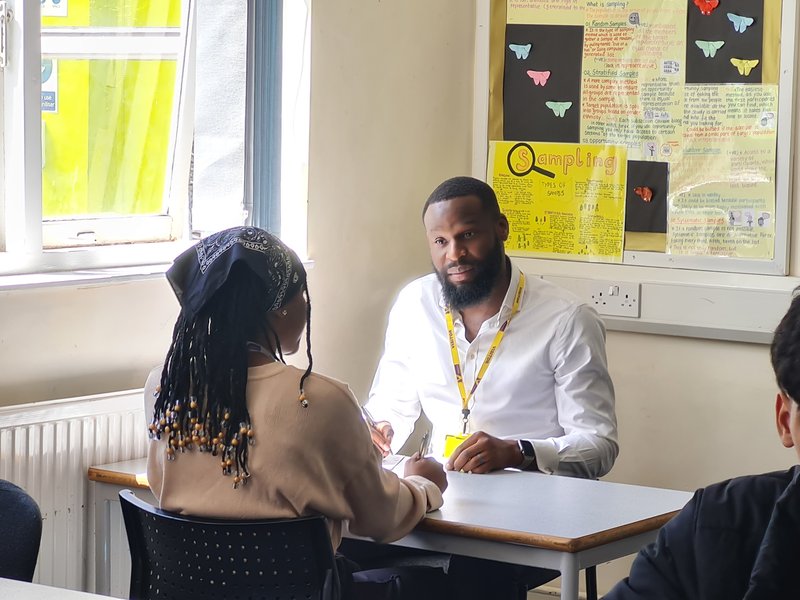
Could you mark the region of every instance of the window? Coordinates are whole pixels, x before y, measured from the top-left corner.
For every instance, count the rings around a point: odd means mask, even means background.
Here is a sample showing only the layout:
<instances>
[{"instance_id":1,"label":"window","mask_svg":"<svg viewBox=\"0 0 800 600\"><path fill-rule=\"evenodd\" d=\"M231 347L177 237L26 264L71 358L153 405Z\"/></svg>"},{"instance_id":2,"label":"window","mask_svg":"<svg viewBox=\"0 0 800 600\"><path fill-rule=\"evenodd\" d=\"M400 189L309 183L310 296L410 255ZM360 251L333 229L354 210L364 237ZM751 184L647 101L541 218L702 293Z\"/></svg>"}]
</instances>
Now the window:
<instances>
[{"instance_id":1,"label":"window","mask_svg":"<svg viewBox=\"0 0 800 600\"><path fill-rule=\"evenodd\" d=\"M184 181L174 170L177 155L187 152L186 144L178 144L178 123L187 116L179 110L186 79L183 75L188 23L188 2L182 8L180 0L132 0L117 2L46 0L41 5L41 58L42 247L53 248L137 241L164 241L179 238L182 209L186 204L186 185L170 185Z\"/></svg>"},{"instance_id":2,"label":"window","mask_svg":"<svg viewBox=\"0 0 800 600\"><path fill-rule=\"evenodd\" d=\"M191 239L194 228L204 232L252 219L259 209L244 200L254 187L245 183L240 193L214 198L215 209L227 202L232 221L207 221L203 228L193 227L193 211L199 216L206 208L198 189L220 165L195 158L208 156L209 139L202 137L206 122L239 108L228 109L222 96L201 96L213 74L216 39L198 38L204 31L196 26L195 11L218 15L218 3L205 0L0 0L13 15L7 23L8 66L0 70L0 134L0 274L167 262ZM293 94L279 106L278 122L291 123L282 142L276 143L282 188L303 189L307 151L308 95L307 6L292 0L269 0L263 4L280 5L265 17L283 19L282 45L284 94ZM305 202L293 192L290 206L283 202L280 227L284 236L305 247ZM248 0L238 0L223 5L237 26L247 26ZM243 58L240 84L260 88L262 75ZM217 33L233 43L239 53L249 58L246 35L238 36L217 26ZM235 177L247 179L247 160L228 162ZM280 127L254 134L279 137ZM267 200L281 204L281 192ZM270 86L270 93L280 95L280 86ZM250 20L255 6L262 4L250 0Z\"/></svg>"},{"instance_id":3,"label":"window","mask_svg":"<svg viewBox=\"0 0 800 600\"><path fill-rule=\"evenodd\" d=\"M172 242L184 238L188 190L191 114L183 110L192 83L188 76L191 2L178 0L44 0L40 3L7 0L5 8L13 13L6 19L8 64L3 71L3 136L4 164L0 272L64 269L134 262L155 262L165 251L163 245L131 246L134 242Z\"/></svg>"}]
</instances>

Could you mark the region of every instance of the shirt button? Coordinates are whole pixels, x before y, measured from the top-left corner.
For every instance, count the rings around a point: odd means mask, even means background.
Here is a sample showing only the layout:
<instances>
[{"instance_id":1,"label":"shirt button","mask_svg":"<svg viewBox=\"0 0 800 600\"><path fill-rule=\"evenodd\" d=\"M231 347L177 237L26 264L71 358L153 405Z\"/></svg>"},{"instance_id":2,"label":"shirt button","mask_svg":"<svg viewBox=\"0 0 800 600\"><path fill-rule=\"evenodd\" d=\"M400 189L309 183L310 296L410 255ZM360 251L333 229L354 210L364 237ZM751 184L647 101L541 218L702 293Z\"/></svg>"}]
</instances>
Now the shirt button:
<instances>
[{"instance_id":1,"label":"shirt button","mask_svg":"<svg viewBox=\"0 0 800 600\"><path fill-rule=\"evenodd\" d=\"M475 354L474 352L470 352L468 355L468 357L470 360L474 360L475 358Z\"/></svg>"}]
</instances>

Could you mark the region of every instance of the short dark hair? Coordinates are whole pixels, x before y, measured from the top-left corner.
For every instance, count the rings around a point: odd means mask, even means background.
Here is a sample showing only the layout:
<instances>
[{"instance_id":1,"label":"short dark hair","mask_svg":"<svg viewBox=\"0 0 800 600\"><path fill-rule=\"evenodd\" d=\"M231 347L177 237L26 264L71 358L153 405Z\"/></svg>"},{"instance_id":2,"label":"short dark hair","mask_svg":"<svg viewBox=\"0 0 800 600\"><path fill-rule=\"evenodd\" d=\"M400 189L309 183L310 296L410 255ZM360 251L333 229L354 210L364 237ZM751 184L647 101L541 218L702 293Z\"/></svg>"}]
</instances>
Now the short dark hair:
<instances>
[{"instance_id":1,"label":"short dark hair","mask_svg":"<svg viewBox=\"0 0 800 600\"><path fill-rule=\"evenodd\" d=\"M790 307L775 330L770 350L771 360L779 388L796 402L800 403L800 287L795 289Z\"/></svg>"},{"instance_id":2,"label":"short dark hair","mask_svg":"<svg viewBox=\"0 0 800 600\"><path fill-rule=\"evenodd\" d=\"M501 213L495 192L488 184L476 178L465 176L457 176L449 179L441 183L431 194L425 202L422 212L423 219L430 205L436 203L459 197L472 196L478 197L487 213L499 217Z\"/></svg>"}]
</instances>

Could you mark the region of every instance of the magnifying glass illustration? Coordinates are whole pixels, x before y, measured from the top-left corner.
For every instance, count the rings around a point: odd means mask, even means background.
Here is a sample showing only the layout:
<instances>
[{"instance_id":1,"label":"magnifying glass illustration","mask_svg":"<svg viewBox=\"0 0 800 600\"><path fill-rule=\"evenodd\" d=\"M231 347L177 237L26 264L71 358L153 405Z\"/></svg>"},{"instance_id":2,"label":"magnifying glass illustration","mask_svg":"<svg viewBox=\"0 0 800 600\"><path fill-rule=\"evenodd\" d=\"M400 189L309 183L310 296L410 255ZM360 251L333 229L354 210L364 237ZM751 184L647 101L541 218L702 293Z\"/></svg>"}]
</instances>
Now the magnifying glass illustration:
<instances>
[{"instance_id":1,"label":"magnifying glass illustration","mask_svg":"<svg viewBox=\"0 0 800 600\"><path fill-rule=\"evenodd\" d=\"M509 151L507 155L507 165L510 172L514 175L520 177L524 176L533 171L550 178L555 178L555 174L536 165L536 154L529 143L521 142L514 145Z\"/></svg>"}]
</instances>

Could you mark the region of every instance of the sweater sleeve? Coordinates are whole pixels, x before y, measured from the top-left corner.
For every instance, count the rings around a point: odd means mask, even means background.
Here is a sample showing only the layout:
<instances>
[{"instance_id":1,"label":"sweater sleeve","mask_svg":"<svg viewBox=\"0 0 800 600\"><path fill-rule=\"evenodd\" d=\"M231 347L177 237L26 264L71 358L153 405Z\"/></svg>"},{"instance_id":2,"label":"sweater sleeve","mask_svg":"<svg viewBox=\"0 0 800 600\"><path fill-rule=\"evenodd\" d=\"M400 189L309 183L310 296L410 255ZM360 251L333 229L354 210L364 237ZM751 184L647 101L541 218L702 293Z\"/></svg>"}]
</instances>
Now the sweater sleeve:
<instances>
[{"instance_id":1,"label":"sweater sleeve","mask_svg":"<svg viewBox=\"0 0 800 600\"><path fill-rule=\"evenodd\" d=\"M679 514L661 529L655 542L642 549L637 556L631 568L630 576L618 583L603 600L683 600L697 597L697 578L694 569L694 543L697 511L701 501L703 490L699 490Z\"/></svg>"},{"instance_id":2,"label":"sweater sleeve","mask_svg":"<svg viewBox=\"0 0 800 600\"><path fill-rule=\"evenodd\" d=\"M348 389L348 407L339 409L338 442L347 444L347 456L353 457L353 463L346 466L340 463L329 468L346 468L347 474L342 490L343 500L348 508L348 528L353 534L372 538L380 542L389 542L403 537L423 518L426 512L440 508L443 502L441 491L435 483L419 476L400 478L393 472L382 467L381 457L374 447L368 428L362 418L356 401Z\"/></svg>"},{"instance_id":3,"label":"sweater sleeve","mask_svg":"<svg viewBox=\"0 0 800 600\"><path fill-rule=\"evenodd\" d=\"M352 516L349 522L349 530L354 534L371 538L379 542L390 542L398 539L409 533L428 511L435 510L441 507L443 502L442 495L437 485L423 477L413 476L402 479L381 467L379 462L374 462L365 465L361 472L349 482L344 491L345 496L351 508Z\"/></svg>"}]
</instances>

